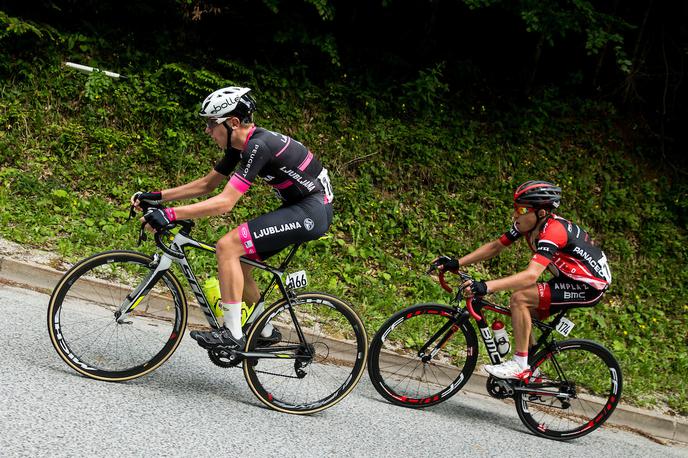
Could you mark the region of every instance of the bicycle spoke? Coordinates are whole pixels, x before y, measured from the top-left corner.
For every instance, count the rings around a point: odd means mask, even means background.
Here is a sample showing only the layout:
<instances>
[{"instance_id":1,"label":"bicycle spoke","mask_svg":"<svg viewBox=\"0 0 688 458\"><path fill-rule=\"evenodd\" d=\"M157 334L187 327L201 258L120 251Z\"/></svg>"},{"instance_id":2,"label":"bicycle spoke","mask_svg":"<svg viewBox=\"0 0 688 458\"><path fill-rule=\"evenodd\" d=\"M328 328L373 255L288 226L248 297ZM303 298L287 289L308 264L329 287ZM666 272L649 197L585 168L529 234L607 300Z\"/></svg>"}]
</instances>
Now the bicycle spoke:
<instances>
[{"instance_id":1,"label":"bicycle spoke","mask_svg":"<svg viewBox=\"0 0 688 458\"><path fill-rule=\"evenodd\" d=\"M477 342L473 329L464 325L454 329L453 311L442 305L427 304L415 306L399 312L389 319L378 331L372 342L368 370L376 390L385 398L396 404L412 407L435 404L448 398L461 388L472 372L475 365L477 353ZM419 356L420 352L425 347L424 357ZM468 348L474 348L469 353Z\"/></svg>"},{"instance_id":2,"label":"bicycle spoke","mask_svg":"<svg viewBox=\"0 0 688 458\"><path fill-rule=\"evenodd\" d=\"M170 356L177 346L182 335L174 329L182 329L186 322L186 309L180 301L183 296L178 283L169 273L165 273L133 311L117 321L115 316L128 292L132 292L150 273L150 258L134 252L107 252L89 258L74 266L65 276L70 281L61 281L53 293L49 307L49 323L53 345L67 363L80 373L94 378L112 380L122 380L140 376L154 369Z\"/></svg>"},{"instance_id":3,"label":"bicycle spoke","mask_svg":"<svg viewBox=\"0 0 688 458\"><path fill-rule=\"evenodd\" d=\"M292 307L277 304L265 312L252 328L248 348L257 347L261 330L267 322L268 315L272 315L271 322L281 333L281 341L266 352L289 354L297 358L261 358L243 363L248 384L260 400L274 408L291 413L306 413L321 410L333 404L346 395L357 382L362 372L366 349L365 334L361 321L347 305L335 298L317 293L300 294ZM298 338L297 325L303 334L305 341ZM343 345L343 339L351 342Z\"/></svg>"},{"instance_id":4,"label":"bicycle spoke","mask_svg":"<svg viewBox=\"0 0 688 458\"><path fill-rule=\"evenodd\" d=\"M540 370L543 382L527 387L516 395L516 403L519 416L529 429L541 435L558 439L569 439L587 434L601 425L612 412L618 402L621 390L621 376L618 364L609 351L594 342L581 340L560 342L558 351L546 353L536 356L534 365Z\"/></svg>"}]
</instances>

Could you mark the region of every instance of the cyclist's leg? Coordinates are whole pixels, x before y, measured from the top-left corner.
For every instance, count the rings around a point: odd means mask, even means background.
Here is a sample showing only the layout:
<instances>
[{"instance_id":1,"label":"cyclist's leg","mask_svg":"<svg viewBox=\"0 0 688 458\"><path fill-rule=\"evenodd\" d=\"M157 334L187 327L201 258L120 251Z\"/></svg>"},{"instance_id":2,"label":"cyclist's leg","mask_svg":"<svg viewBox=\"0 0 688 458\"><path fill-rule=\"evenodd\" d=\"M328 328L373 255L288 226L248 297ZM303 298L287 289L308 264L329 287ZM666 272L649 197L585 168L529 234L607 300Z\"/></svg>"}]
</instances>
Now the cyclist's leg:
<instances>
[{"instance_id":1,"label":"cyclist's leg","mask_svg":"<svg viewBox=\"0 0 688 458\"><path fill-rule=\"evenodd\" d=\"M242 300L248 304L252 305L257 303L260 297L260 291L253 277L252 272L254 268L247 264L241 264L244 280L244 286L243 291Z\"/></svg>"},{"instance_id":2,"label":"cyclist's leg","mask_svg":"<svg viewBox=\"0 0 688 458\"><path fill-rule=\"evenodd\" d=\"M537 309L539 305L538 285L536 284L514 292L511 297L510 302L510 307L512 315L512 323L514 331L515 349L516 352L527 353L531 342L532 319L532 315Z\"/></svg>"},{"instance_id":3,"label":"cyclist's leg","mask_svg":"<svg viewBox=\"0 0 688 458\"><path fill-rule=\"evenodd\" d=\"M230 302L237 303L241 301L244 284L244 275L240 261L240 257L245 254L244 247L240 239L238 227L224 236L218 241L217 246L216 254L218 262L218 269L221 294L223 302Z\"/></svg>"},{"instance_id":4,"label":"cyclist's leg","mask_svg":"<svg viewBox=\"0 0 688 458\"><path fill-rule=\"evenodd\" d=\"M247 264L242 263L241 265L244 277L244 287L242 299L248 307L246 321L244 324L244 317L242 311L242 326L246 333L248 333L248 329L251 325L264 311L264 302L260 302L260 290L253 277L252 273L254 268ZM261 333L262 337L269 338L273 341L279 341L280 336L278 331L274 330L271 323L267 323L264 327Z\"/></svg>"},{"instance_id":5,"label":"cyclist's leg","mask_svg":"<svg viewBox=\"0 0 688 458\"><path fill-rule=\"evenodd\" d=\"M216 246L216 253L222 305L224 312L224 328L217 331L191 331L190 336L198 342L203 348L212 349L220 347L243 348L243 343L241 325L241 300L244 283L244 276L239 258L244 254L244 247L239 236L238 229L234 229L219 240Z\"/></svg>"},{"instance_id":6,"label":"cyclist's leg","mask_svg":"<svg viewBox=\"0 0 688 458\"><path fill-rule=\"evenodd\" d=\"M240 228L236 228L218 240L216 254L218 262L218 270L222 304L224 311L224 326L229 329L233 338L238 341L242 338L241 325L241 303L242 293L244 289L244 273L240 262L240 258L245 252L239 233Z\"/></svg>"},{"instance_id":7,"label":"cyclist's leg","mask_svg":"<svg viewBox=\"0 0 688 458\"><path fill-rule=\"evenodd\" d=\"M538 285L532 285L516 291L512 295L510 301L510 305L515 344L514 351L514 359L495 365L488 365L484 366L485 370L490 374L497 378L504 379L520 379L527 380L530 376L530 371L528 365L528 350L530 343L532 324L531 314L537 309L539 302L538 289Z\"/></svg>"}]
</instances>

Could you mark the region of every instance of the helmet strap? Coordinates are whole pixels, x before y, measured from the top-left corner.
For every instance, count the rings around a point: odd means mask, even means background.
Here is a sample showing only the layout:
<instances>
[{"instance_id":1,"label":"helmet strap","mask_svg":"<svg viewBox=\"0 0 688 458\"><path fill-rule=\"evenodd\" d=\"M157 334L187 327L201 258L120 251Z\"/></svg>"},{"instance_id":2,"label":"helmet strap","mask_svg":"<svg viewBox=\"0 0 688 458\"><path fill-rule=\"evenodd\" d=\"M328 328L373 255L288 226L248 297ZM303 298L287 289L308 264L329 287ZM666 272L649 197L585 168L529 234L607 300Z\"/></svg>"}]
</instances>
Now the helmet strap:
<instances>
[{"instance_id":1,"label":"helmet strap","mask_svg":"<svg viewBox=\"0 0 688 458\"><path fill-rule=\"evenodd\" d=\"M227 124L227 120L226 120L222 122L222 124L225 128L227 131L227 139L226 150L229 150L231 147L231 136L233 131L232 131L231 127Z\"/></svg>"},{"instance_id":2,"label":"helmet strap","mask_svg":"<svg viewBox=\"0 0 688 458\"><path fill-rule=\"evenodd\" d=\"M539 229L541 222L552 216L551 211L549 211L543 208L541 208L536 210L536 223L535 227ZM545 210L546 212L545 216L540 217L539 212L540 210Z\"/></svg>"}]
</instances>

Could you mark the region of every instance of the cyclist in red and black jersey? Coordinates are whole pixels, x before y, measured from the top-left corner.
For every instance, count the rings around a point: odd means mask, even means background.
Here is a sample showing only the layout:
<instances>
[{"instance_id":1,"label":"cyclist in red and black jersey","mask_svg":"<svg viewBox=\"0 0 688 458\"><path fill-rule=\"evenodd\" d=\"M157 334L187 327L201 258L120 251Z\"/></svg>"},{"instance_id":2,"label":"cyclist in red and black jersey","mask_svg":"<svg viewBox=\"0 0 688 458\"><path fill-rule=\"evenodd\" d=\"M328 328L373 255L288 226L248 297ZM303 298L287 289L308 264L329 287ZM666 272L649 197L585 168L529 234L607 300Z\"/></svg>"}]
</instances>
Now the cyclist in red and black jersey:
<instances>
[{"instance_id":1,"label":"cyclist in red and black jersey","mask_svg":"<svg viewBox=\"0 0 688 458\"><path fill-rule=\"evenodd\" d=\"M504 249L523 236L534 253L527 268L522 272L496 280L469 282L464 283L467 297L505 290L514 290L510 302L515 343L515 358L498 365L485 365L486 371L497 378L514 378L527 379L530 375L528 359L531 331L531 314L543 319L556 312L573 307L592 306L599 302L611 282L611 275L605 254L592 241L588 233L577 225L552 213L560 205L561 189L551 183L540 181L528 181L519 186L514 195L513 227L498 239L486 244L457 260L446 257L438 258L443 269L455 269L495 257ZM555 276L547 282L536 282L546 268Z\"/></svg>"},{"instance_id":2,"label":"cyclist in red and black jersey","mask_svg":"<svg viewBox=\"0 0 688 458\"><path fill-rule=\"evenodd\" d=\"M225 151L224 155L206 176L181 186L157 192L140 192L131 197L136 206L142 201L158 206L149 209L143 219L155 229L159 229L175 219L187 219L218 215L229 212L258 177L272 186L284 204L279 209L243 223L220 239L217 244L218 269L225 326L219 332L192 331L191 336L204 348L226 347L233 348L244 346L241 325L241 299L254 305L259 299L259 290L251 274L252 267L239 262L241 255L258 260L268 258L291 244L316 239L324 234L331 224L333 194L327 171L316 157L302 144L288 136L256 127L252 118L256 107L248 88L228 87L213 92L203 102L200 113L208 122L205 131ZM190 205L166 208L158 205L166 201L192 198L207 194L229 179L221 193L204 201ZM280 338L278 330L269 325L263 330L263 339L268 342L276 342ZM261 313L263 304L257 304L257 313Z\"/></svg>"}]
</instances>

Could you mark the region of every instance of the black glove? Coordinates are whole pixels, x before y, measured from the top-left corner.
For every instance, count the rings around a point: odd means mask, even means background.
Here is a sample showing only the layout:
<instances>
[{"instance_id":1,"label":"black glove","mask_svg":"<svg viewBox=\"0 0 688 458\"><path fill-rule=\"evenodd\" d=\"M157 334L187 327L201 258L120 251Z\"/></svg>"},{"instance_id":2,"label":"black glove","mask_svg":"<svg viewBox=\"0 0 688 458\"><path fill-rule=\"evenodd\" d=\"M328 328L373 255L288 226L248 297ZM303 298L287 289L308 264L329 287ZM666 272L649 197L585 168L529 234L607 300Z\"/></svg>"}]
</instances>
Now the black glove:
<instances>
[{"instance_id":1,"label":"black glove","mask_svg":"<svg viewBox=\"0 0 688 458\"><path fill-rule=\"evenodd\" d=\"M147 204L147 206L159 206L162 202L162 192L137 192L131 197L132 204L137 200L142 203Z\"/></svg>"},{"instance_id":2,"label":"black glove","mask_svg":"<svg viewBox=\"0 0 688 458\"><path fill-rule=\"evenodd\" d=\"M151 227L157 231L161 230L176 219L176 216L172 208L149 208L144 215L145 220Z\"/></svg>"},{"instance_id":3,"label":"black glove","mask_svg":"<svg viewBox=\"0 0 688 458\"><path fill-rule=\"evenodd\" d=\"M486 284L484 281L473 281L470 286L470 288L474 296L483 296L487 294L488 292Z\"/></svg>"},{"instance_id":4,"label":"black glove","mask_svg":"<svg viewBox=\"0 0 688 458\"><path fill-rule=\"evenodd\" d=\"M432 264L441 271L450 271L455 272L459 269L460 265L458 260L447 256L442 255L436 259Z\"/></svg>"}]
</instances>

